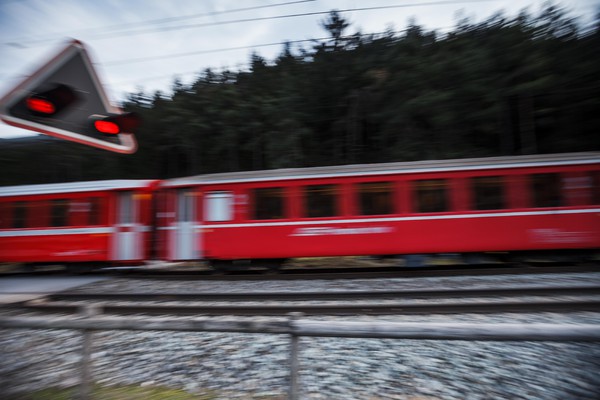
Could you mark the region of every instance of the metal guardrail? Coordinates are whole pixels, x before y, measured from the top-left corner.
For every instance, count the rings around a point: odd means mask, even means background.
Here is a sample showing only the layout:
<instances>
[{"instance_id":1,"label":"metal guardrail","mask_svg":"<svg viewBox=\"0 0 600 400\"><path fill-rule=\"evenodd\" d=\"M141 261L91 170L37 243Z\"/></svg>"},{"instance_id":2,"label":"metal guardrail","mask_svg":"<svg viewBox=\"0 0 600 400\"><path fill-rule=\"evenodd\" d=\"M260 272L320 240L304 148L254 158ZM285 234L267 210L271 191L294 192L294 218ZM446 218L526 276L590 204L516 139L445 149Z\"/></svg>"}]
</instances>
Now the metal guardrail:
<instances>
[{"instance_id":1,"label":"metal guardrail","mask_svg":"<svg viewBox=\"0 0 600 400\"><path fill-rule=\"evenodd\" d=\"M236 319L222 320L141 319L137 320L100 316L96 307L86 306L78 317L66 318L31 317L0 317L0 329L31 329L80 330L83 334L83 341L81 361L80 398L86 400L90 398L91 375L91 357L92 335L94 331L104 330L163 331L183 331L206 332L280 334L290 335L291 340L289 365L290 363L289 400L298 400L300 391L298 376L299 366L299 337L329 337L397 339L486 341L550 341L554 342L571 341L600 342L600 325L587 324L575 325L543 324L511 324L421 323L365 322L339 321L322 321L303 319L301 314L291 313L289 319L282 321L252 321Z\"/></svg>"}]
</instances>

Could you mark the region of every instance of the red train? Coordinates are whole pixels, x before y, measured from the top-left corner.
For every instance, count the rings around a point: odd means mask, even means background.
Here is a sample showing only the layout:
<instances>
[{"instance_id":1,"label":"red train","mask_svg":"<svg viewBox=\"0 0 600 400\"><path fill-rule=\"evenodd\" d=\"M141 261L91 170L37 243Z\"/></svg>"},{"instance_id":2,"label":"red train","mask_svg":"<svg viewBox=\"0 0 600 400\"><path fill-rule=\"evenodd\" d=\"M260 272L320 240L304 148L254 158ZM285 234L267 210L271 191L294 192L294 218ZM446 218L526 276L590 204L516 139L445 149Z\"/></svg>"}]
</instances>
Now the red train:
<instances>
[{"instance_id":1,"label":"red train","mask_svg":"<svg viewBox=\"0 0 600 400\"><path fill-rule=\"evenodd\" d=\"M151 221L153 217L152 196L159 181L141 180L114 180L110 181L84 182L4 187L0 188L0 262L41 263L140 262L150 257L153 232Z\"/></svg>"},{"instance_id":2,"label":"red train","mask_svg":"<svg viewBox=\"0 0 600 400\"><path fill-rule=\"evenodd\" d=\"M168 260L209 260L217 265L240 260L280 261L287 258L360 255L405 255L445 253L466 254L574 250L594 254L600 247L600 152L357 165L212 174L161 181L108 181L0 188L0 262L80 262L85 261L140 262L152 258Z\"/></svg>"}]
</instances>

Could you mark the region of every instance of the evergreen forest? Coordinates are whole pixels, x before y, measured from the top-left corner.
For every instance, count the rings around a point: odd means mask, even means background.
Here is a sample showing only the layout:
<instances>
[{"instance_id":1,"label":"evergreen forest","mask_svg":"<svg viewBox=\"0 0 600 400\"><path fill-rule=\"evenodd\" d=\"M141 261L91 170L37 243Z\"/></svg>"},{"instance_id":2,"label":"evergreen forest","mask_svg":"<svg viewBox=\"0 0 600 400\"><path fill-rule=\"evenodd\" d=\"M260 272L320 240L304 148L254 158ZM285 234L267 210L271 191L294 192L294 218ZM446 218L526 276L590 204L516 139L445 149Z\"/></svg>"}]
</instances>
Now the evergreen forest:
<instances>
[{"instance_id":1,"label":"evergreen forest","mask_svg":"<svg viewBox=\"0 0 600 400\"><path fill-rule=\"evenodd\" d=\"M328 39L301 46L286 44L276 59L270 61L253 52L248 69L215 71L198 64L198 75L190 85L175 79L170 93L130 93L122 108L138 113L144 122L137 133L139 149L134 155L121 155L43 136L0 140L0 185L10 185L108 179L167 178L217 172L400 161L600 150L600 13L593 27L583 27L562 9L549 5L536 15L525 12L511 18L499 13L483 21L460 20L448 34L428 31L414 22L401 30L375 34L353 31L351 23L334 10L321 23Z\"/></svg>"}]
</instances>

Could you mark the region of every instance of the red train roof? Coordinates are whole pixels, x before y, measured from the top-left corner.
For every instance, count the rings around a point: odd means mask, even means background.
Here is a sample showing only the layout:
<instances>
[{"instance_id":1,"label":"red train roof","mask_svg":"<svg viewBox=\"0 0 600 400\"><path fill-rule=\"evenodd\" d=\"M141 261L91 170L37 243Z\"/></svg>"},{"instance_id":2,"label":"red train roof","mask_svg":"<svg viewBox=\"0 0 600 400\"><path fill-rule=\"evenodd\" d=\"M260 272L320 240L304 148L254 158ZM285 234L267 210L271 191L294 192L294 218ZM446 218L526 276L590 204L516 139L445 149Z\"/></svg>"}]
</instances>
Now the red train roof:
<instances>
[{"instance_id":1,"label":"red train roof","mask_svg":"<svg viewBox=\"0 0 600 400\"><path fill-rule=\"evenodd\" d=\"M0 187L0 197L16 196L23 195L36 195L62 193L73 193L99 191L116 190L123 190L150 187L156 180L105 180L103 181L71 182L67 183L43 184Z\"/></svg>"},{"instance_id":2,"label":"red train roof","mask_svg":"<svg viewBox=\"0 0 600 400\"><path fill-rule=\"evenodd\" d=\"M161 183L161 187L173 187L204 184L286 180L350 176L365 176L416 173L495 169L502 168L514 168L548 166L571 165L591 164L600 163L600 152L584 152L582 153L573 153L538 155L511 156L445 160L434 160L402 162L371 164L361 164L304 168L280 169L209 174L166 180Z\"/></svg>"}]
</instances>

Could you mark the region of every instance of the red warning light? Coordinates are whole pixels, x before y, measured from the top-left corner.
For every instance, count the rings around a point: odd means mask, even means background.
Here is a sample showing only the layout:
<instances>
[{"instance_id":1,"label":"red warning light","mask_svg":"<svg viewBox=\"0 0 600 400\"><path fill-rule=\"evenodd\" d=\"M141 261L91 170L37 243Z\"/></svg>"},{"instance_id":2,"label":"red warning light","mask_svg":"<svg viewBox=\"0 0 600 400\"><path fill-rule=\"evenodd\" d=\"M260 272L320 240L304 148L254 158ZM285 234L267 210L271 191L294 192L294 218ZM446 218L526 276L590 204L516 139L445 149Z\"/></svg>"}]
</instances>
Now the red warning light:
<instances>
[{"instance_id":1,"label":"red warning light","mask_svg":"<svg viewBox=\"0 0 600 400\"><path fill-rule=\"evenodd\" d=\"M94 122L94 126L97 131L106 134L118 134L120 133L120 129L119 125L114 122L110 121L102 120L98 120Z\"/></svg>"},{"instance_id":2,"label":"red warning light","mask_svg":"<svg viewBox=\"0 0 600 400\"><path fill-rule=\"evenodd\" d=\"M73 104L79 99L72 88L63 84L55 84L50 86L47 90L31 94L31 95L24 100L24 106L28 109L29 113L37 117L53 117L65 110L72 107Z\"/></svg>"},{"instance_id":3,"label":"red warning light","mask_svg":"<svg viewBox=\"0 0 600 400\"><path fill-rule=\"evenodd\" d=\"M112 114L106 115L96 114L89 116L90 126L93 133L101 133L105 135L117 135L121 133L132 133L140 125L140 118L135 113L116 114Z\"/></svg>"},{"instance_id":4,"label":"red warning light","mask_svg":"<svg viewBox=\"0 0 600 400\"><path fill-rule=\"evenodd\" d=\"M56 112L56 108L54 104L50 101L45 99L33 97L29 97L26 101L26 105L28 109L34 112L47 115L51 115Z\"/></svg>"}]
</instances>

